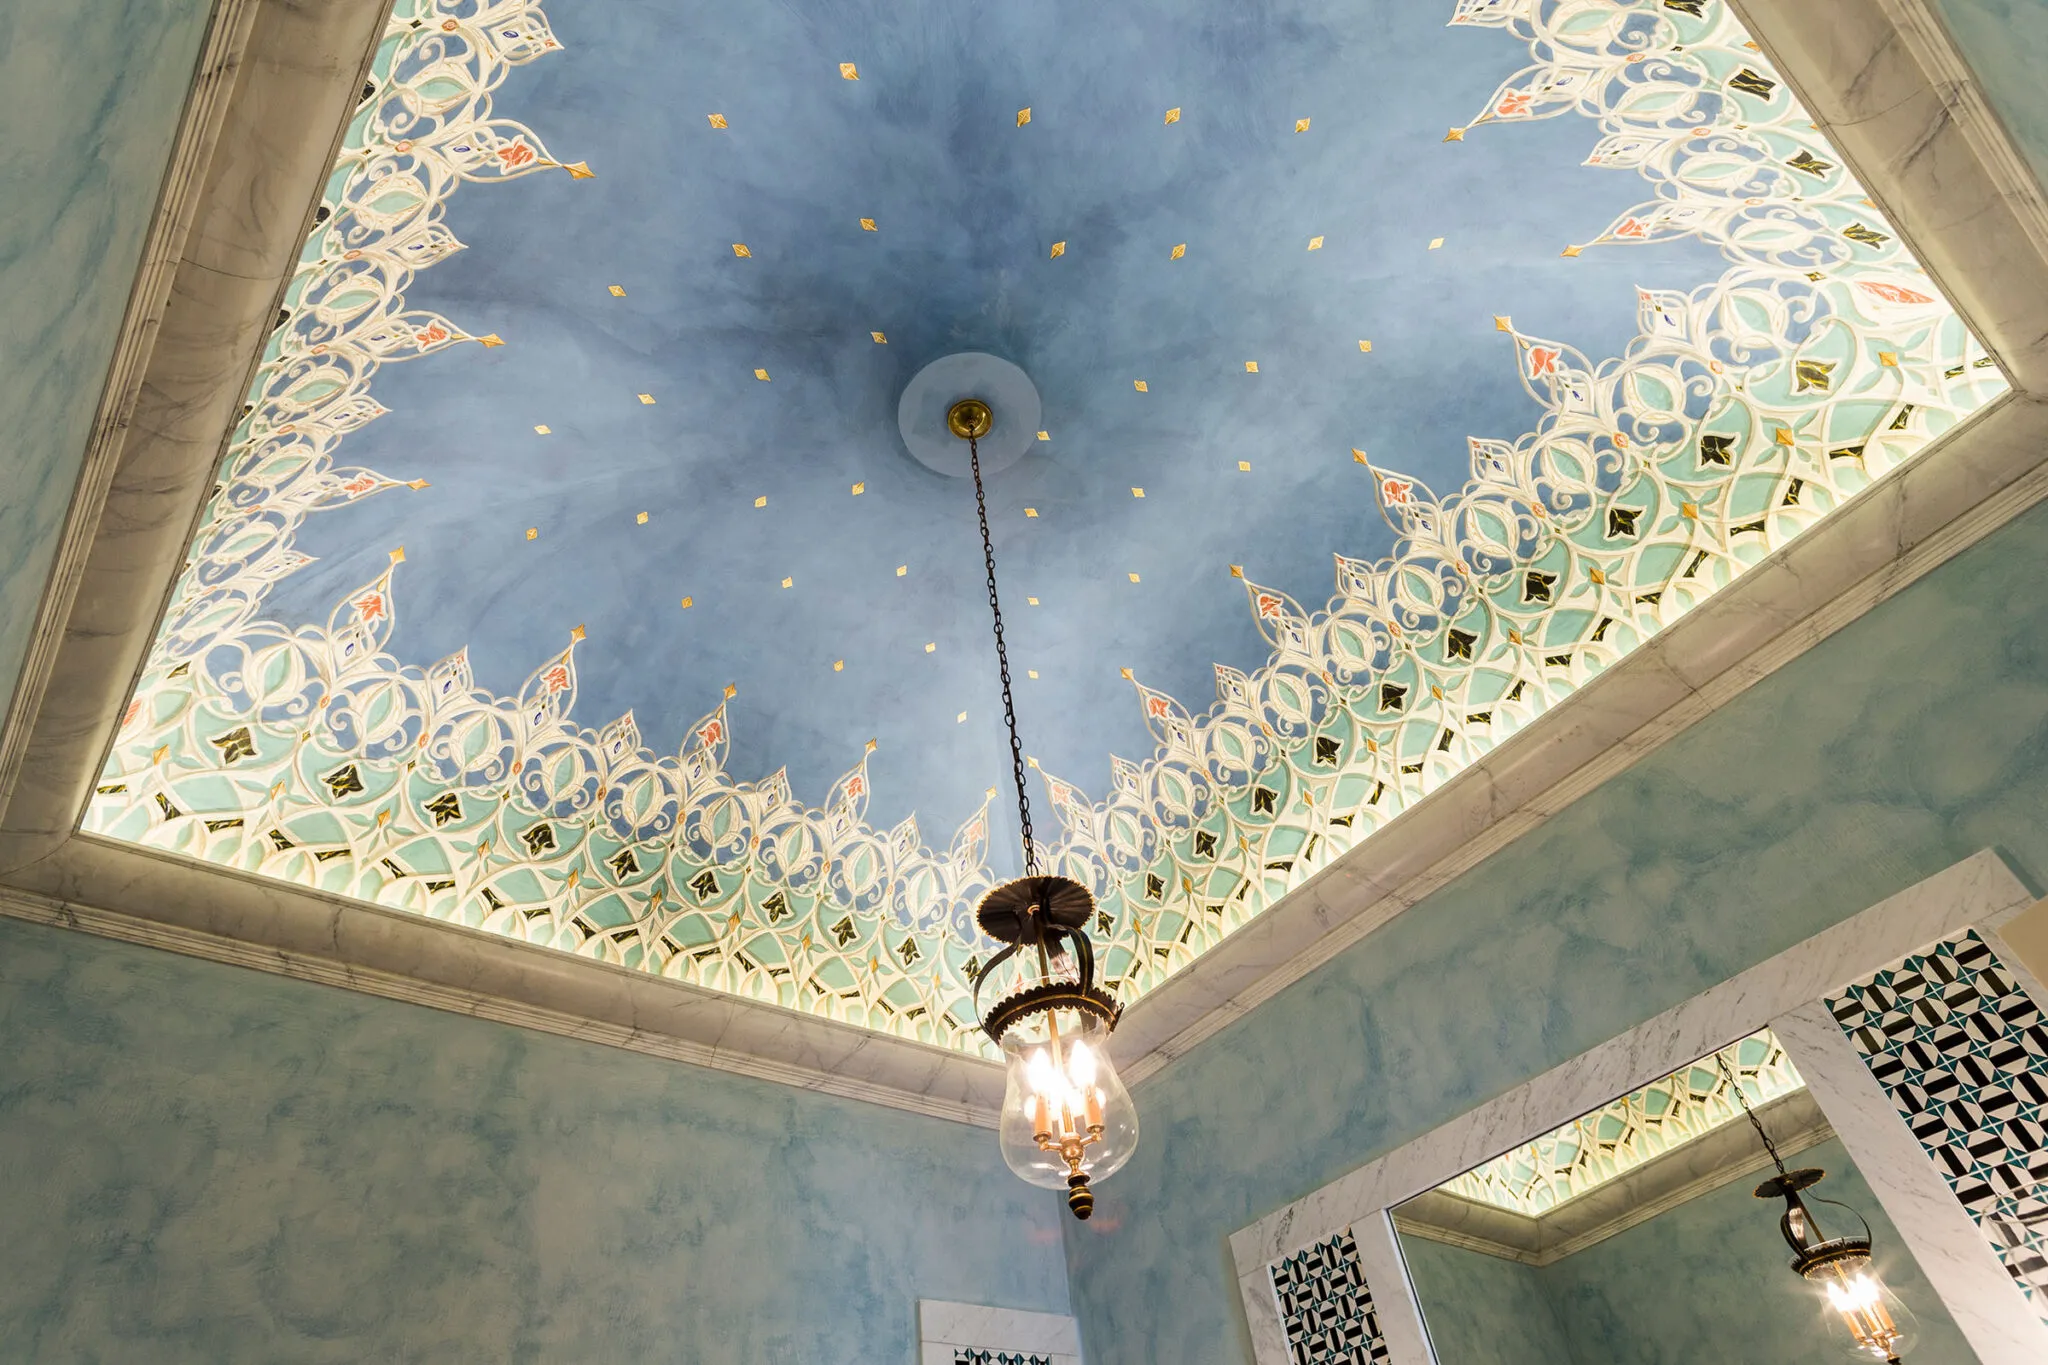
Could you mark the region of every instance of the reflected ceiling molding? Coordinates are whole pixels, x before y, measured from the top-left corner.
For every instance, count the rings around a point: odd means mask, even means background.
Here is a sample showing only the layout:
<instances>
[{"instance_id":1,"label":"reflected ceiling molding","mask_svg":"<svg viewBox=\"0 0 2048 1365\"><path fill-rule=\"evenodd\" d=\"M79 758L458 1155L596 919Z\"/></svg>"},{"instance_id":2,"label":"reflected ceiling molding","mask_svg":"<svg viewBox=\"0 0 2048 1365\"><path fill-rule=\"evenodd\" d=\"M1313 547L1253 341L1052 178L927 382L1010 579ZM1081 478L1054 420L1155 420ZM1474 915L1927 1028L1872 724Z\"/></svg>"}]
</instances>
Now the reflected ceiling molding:
<instances>
[{"instance_id":1,"label":"reflected ceiling molding","mask_svg":"<svg viewBox=\"0 0 2048 1365\"><path fill-rule=\"evenodd\" d=\"M1395 1230L1539 1267L1558 1261L1724 1185L1772 1165L1768 1154L1757 1144L1716 1057L1754 1093L1756 1111L1784 1154L1805 1150L1834 1134L1776 1037L1766 1029L1684 1067L1405 1202L1393 1212Z\"/></svg>"}]
</instances>

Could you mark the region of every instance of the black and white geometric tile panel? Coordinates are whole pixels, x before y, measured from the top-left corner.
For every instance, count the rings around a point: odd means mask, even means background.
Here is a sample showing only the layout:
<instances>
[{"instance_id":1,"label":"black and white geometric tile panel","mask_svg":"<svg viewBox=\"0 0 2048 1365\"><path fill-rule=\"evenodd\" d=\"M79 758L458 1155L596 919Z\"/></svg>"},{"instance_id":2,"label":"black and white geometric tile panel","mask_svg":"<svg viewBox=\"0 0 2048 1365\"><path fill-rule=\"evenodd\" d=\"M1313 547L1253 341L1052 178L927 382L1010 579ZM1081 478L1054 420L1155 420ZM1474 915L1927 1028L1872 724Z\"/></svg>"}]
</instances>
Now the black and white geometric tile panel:
<instances>
[{"instance_id":1,"label":"black and white geometric tile panel","mask_svg":"<svg viewBox=\"0 0 2048 1365\"><path fill-rule=\"evenodd\" d=\"M1974 931L1965 931L1833 995L1826 1001L1835 1018L2035 1310L2048 1320L2048 1017Z\"/></svg>"},{"instance_id":2,"label":"black and white geometric tile panel","mask_svg":"<svg viewBox=\"0 0 2048 1365\"><path fill-rule=\"evenodd\" d=\"M963 1348L957 1348L954 1359L954 1365L1052 1365L1052 1358L1047 1355L1037 1355Z\"/></svg>"},{"instance_id":3,"label":"black and white geometric tile panel","mask_svg":"<svg viewBox=\"0 0 2048 1365\"><path fill-rule=\"evenodd\" d=\"M1272 1264L1269 1268L1293 1365L1384 1365L1389 1356L1352 1234L1348 1228L1332 1238Z\"/></svg>"}]
</instances>

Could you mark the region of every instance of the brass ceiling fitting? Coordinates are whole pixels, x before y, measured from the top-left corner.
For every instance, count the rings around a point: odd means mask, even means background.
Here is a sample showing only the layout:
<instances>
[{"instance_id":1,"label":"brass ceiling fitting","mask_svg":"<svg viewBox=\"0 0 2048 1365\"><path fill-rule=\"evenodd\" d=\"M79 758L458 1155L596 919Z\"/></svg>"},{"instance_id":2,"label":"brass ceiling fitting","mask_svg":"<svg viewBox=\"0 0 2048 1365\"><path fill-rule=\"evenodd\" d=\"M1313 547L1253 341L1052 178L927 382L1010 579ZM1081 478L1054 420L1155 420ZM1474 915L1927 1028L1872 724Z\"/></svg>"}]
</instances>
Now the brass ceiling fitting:
<instances>
[{"instance_id":1,"label":"brass ceiling fitting","mask_svg":"<svg viewBox=\"0 0 2048 1365\"><path fill-rule=\"evenodd\" d=\"M947 423L949 430L957 437L964 440L980 438L988 434L992 426L992 411L986 402L977 398L967 398L956 402L947 412Z\"/></svg>"}]
</instances>

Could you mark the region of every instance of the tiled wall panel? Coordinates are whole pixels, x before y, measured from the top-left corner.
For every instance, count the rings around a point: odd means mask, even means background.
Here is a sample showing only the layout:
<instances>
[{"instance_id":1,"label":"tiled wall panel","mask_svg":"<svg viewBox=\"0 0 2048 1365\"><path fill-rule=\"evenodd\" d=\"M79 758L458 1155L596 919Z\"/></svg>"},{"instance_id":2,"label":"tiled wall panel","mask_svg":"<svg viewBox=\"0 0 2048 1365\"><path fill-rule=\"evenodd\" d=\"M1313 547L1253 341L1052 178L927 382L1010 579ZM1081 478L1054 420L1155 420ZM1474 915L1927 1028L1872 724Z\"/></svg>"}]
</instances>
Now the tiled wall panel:
<instances>
[{"instance_id":1,"label":"tiled wall panel","mask_svg":"<svg viewBox=\"0 0 2048 1365\"><path fill-rule=\"evenodd\" d=\"M1352 1233L1348 1230L1273 1264L1269 1268L1293 1365L1383 1365L1389 1356Z\"/></svg>"},{"instance_id":2,"label":"tiled wall panel","mask_svg":"<svg viewBox=\"0 0 2048 1365\"><path fill-rule=\"evenodd\" d=\"M2048 1122L2048 1019L1976 933L1967 930L1829 997L1828 1008L1959 1199L1985 1234L2001 1262L2038 1313L2048 1320Z\"/></svg>"}]
</instances>

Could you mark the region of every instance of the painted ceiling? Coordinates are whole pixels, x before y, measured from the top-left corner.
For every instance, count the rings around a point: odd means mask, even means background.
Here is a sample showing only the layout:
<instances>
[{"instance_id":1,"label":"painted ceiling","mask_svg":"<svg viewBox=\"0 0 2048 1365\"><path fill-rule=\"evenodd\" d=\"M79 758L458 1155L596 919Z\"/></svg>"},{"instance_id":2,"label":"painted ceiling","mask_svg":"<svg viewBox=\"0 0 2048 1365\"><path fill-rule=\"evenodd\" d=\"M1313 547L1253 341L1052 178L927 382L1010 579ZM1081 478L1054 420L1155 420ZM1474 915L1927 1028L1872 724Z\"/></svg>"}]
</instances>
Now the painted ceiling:
<instances>
[{"instance_id":1,"label":"painted ceiling","mask_svg":"<svg viewBox=\"0 0 2048 1365\"><path fill-rule=\"evenodd\" d=\"M935 356L984 349L1023 365L1044 397L1043 438L988 489L1042 844L1097 895L1105 975L1134 999L1997 392L2003 382L1723 5L1712 0L1175 3L719 7L654 0L579 6L400 0L191 555L87 819L91 830L972 1052L973 902L1019 862L1007 774L970 487L915 463L895 430L901 387Z\"/></svg>"}]
</instances>

